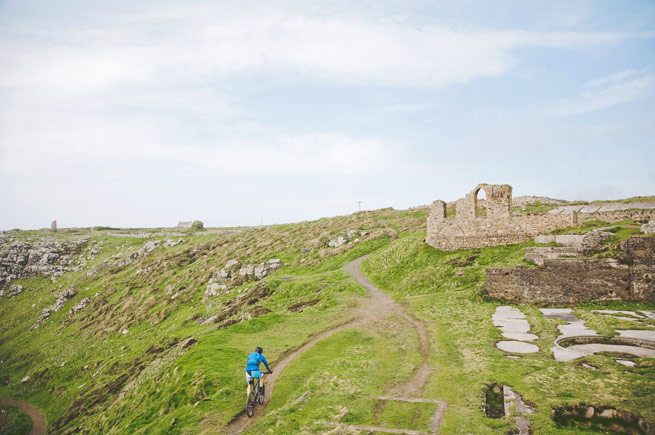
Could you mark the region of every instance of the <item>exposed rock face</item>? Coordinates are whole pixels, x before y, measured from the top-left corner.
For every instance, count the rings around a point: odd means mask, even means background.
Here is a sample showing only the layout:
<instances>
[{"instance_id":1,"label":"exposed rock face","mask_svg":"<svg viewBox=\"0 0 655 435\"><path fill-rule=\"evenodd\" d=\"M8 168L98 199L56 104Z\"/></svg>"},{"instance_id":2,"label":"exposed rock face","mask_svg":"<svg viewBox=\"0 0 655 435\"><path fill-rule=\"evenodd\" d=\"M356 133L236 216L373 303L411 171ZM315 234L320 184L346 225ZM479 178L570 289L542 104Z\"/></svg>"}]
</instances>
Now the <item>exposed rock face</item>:
<instances>
[{"instance_id":1,"label":"exposed rock face","mask_svg":"<svg viewBox=\"0 0 655 435\"><path fill-rule=\"evenodd\" d=\"M209 281L205 293L205 299L219 295L229 287L233 287L242 284L245 280L258 281L280 270L283 266L280 259L273 259L257 264L248 264L241 267L238 261L233 259L227 262L225 266L219 271L214 273L212 277Z\"/></svg>"},{"instance_id":2,"label":"exposed rock face","mask_svg":"<svg viewBox=\"0 0 655 435\"><path fill-rule=\"evenodd\" d=\"M39 276L44 278L51 277L58 277L71 270L75 264L72 256L80 252L84 245L88 244L88 239L82 239L74 242L64 243L48 241L40 242L14 242L0 248L0 288L4 288L8 284L17 279Z\"/></svg>"},{"instance_id":3,"label":"exposed rock face","mask_svg":"<svg viewBox=\"0 0 655 435\"><path fill-rule=\"evenodd\" d=\"M55 303L53 306L43 309L41 318L37 322L36 324L31 327L31 331L37 328L47 319L55 312L60 311L68 300L75 296L75 293L72 288L69 287L55 295Z\"/></svg>"}]
</instances>

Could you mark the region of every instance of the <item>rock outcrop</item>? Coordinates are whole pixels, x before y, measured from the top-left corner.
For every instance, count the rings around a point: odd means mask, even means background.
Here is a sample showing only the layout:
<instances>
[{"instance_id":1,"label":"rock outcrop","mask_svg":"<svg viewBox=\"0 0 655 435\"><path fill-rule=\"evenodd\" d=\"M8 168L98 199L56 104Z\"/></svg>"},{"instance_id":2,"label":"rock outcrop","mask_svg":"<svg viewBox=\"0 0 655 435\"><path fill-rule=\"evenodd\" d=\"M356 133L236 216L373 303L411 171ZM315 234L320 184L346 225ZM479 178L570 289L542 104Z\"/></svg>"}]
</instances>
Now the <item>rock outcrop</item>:
<instances>
[{"instance_id":1,"label":"rock outcrop","mask_svg":"<svg viewBox=\"0 0 655 435\"><path fill-rule=\"evenodd\" d=\"M76 263L73 259L74 255L80 253L84 246L88 243L88 239L82 239L72 242L62 243L55 241L28 242L18 241L13 242L0 248L0 290L14 280L36 276L56 278L73 269Z\"/></svg>"}]
</instances>

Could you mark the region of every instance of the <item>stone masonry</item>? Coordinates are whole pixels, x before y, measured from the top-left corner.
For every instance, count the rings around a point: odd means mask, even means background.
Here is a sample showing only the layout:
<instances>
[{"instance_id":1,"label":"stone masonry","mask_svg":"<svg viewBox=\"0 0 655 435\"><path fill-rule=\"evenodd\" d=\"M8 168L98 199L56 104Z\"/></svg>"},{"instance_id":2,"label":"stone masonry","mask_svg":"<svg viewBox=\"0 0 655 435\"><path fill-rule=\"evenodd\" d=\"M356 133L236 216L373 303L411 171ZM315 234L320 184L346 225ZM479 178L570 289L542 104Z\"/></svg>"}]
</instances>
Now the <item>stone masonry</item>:
<instances>
[{"instance_id":1,"label":"stone masonry","mask_svg":"<svg viewBox=\"0 0 655 435\"><path fill-rule=\"evenodd\" d=\"M620 262L616 259L602 258L583 258L545 259L542 267L486 268L486 286L488 295L514 303L535 303L543 305L559 306L574 304L585 301L609 301L614 300L655 302L655 237L633 237L625 241L622 247L629 261Z\"/></svg>"},{"instance_id":2,"label":"stone masonry","mask_svg":"<svg viewBox=\"0 0 655 435\"><path fill-rule=\"evenodd\" d=\"M579 207L569 212L556 213L530 214L512 214L512 187L508 185L500 185L480 184L472 191L456 202L456 216L446 218L446 202L439 200L433 202L427 222L427 243L437 249L448 251L520 243L531 239L540 234L546 233L562 228L570 227L586 221L596 219L608 222L615 222L627 219L635 219L645 222L655 217L655 209L629 209L627 205L616 208L607 207L608 212L598 207L585 208ZM486 195L484 206L486 214L482 215L478 211L478 193L482 190Z\"/></svg>"}]
</instances>

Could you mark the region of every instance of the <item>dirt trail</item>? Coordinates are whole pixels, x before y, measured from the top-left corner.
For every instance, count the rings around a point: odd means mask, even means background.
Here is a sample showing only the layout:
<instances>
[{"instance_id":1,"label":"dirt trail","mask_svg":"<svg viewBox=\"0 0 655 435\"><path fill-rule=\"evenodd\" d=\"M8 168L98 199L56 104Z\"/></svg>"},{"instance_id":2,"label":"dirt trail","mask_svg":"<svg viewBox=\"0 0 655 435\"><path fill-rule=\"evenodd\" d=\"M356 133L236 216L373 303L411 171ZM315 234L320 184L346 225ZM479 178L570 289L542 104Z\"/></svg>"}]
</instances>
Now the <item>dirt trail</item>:
<instances>
[{"instance_id":1,"label":"dirt trail","mask_svg":"<svg viewBox=\"0 0 655 435\"><path fill-rule=\"evenodd\" d=\"M29 435L45 435L46 420L44 415L39 408L22 401L7 397L0 397L0 403L11 405L19 409L31 419L32 424Z\"/></svg>"},{"instance_id":2,"label":"dirt trail","mask_svg":"<svg viewBox=\"0 0 655 435\"><path fill-rule=\"evenodd\" d=\"M246 430L265 413L266 406L272 396L277 379L287 365L294 361L297 357L317 343L344 329L354 327L370 327L373 322L394 315L399 315L407 320L416 330L419 337L419 351L423 357L423 363L412 380L395 386L388 394L396 396L414 397L420 394L430 375L430 371L427 361L429 354L429 344L424 327L419 321L407 313L404 308L385 293L376 287L365 278L360 270L361 264L368 256L364 256L347 264L344 269L361 285L366 289L369 297L360 299L358 307L352 320L320 334L283 358L273 366L274 373L265 377L266 391L266 396L264 405L255 408L255 415L251 418L246 417L245 410L227 426L227 431L230 435L239 434Z\"/></svg>"}]
</instances>

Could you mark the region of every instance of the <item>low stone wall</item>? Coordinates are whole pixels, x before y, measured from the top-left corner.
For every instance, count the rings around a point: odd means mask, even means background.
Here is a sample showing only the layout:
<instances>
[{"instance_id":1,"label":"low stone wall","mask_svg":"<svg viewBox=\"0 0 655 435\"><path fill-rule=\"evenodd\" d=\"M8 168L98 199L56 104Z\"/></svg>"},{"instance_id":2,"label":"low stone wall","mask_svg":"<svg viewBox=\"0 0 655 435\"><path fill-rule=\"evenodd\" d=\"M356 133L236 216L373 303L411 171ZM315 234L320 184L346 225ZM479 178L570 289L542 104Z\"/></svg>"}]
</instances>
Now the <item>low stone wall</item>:
<instances>
[{"instance_id":1,"label":"low stone wall","mask_svg":"<svg viewBox=\"0 0 655 435\"><path fill-rule=\"evenodd\" d=\"M544 215L520 215L494 219L481 216L470 219L444 219L440 221L428 219L428 229L426 242L437 249L449 251L459 249L476 248L521 243L531 239L540 234L553 231L557 229L572 226L572 215Z\"/></svg>"},{"instance_id":2,"label":"low stone wall","mask_svg":"<svg viewBox=\"0 0 655 435\"><path fill-rule=\"evenodd\" d=\"M645 222L655 218L655 210L649 209L622 210L590 214L582 213L552 215L548 213L537 215L514 215L496 218L481 216L465 218L445 218L445 204L440 201L435 201L432 206L431 213L428 219L426 242L437 249L448 251L522 243L533 238L538 235L569 227L574 227L582 223L593 220L599 220L611 223L619 222L625 220L633 220Z\"/></svg>"},{"instance_id":3,"label":"low stone wall","mask_svg":"<svg viewBox=\"0 0 655 435\"><path fill-rule=\"evenodd\" d=\"M503 299L513 303L534 303L553 306L570 305L585 301L609 301L613 300L634 301L648 301L655 302L655 237L634 237L627 240L623 246L633 264L621 264L616 259L591 259L581 258L544 260L544 267L490 268L486 269L486 286L488 294L492 297Z\"/></svg>"}]
</instances>

